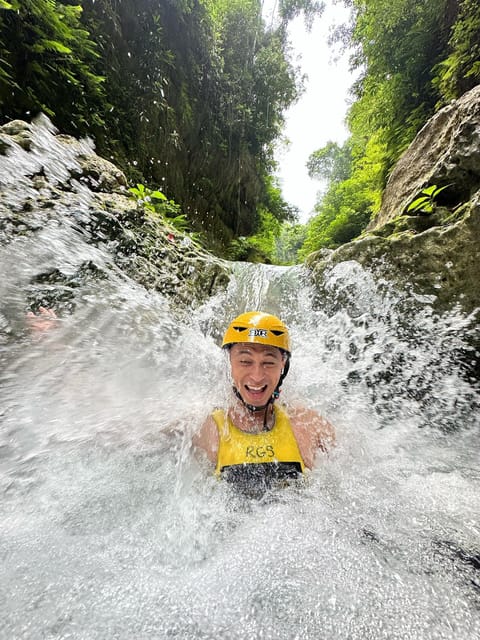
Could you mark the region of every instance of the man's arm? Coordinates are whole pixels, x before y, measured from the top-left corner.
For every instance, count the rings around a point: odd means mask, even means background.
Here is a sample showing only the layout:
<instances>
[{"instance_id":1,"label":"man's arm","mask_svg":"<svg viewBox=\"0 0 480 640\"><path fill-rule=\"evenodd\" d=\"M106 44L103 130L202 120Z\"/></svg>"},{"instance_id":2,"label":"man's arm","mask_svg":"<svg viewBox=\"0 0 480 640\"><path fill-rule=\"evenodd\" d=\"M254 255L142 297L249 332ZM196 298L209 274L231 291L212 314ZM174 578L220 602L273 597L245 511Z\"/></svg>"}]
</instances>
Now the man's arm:
<instances>
[{"instance_id":1,"label":"man's arm","mask_svg":"<svg viewBox=\"0 0 480 640\"><path fill-rule=\"evenodd\" d=\"M193 437L193 443L196 448L203 450L210 461L215 464L217 463L217 458L219 442L219 438L217 426L212 416L209 416L200 429Z\"/></svg>"},{"instance_id":2,"label":"man's arm","mask_svg":"<svg viewBox=\"0 0 480 640\"><path fill-rule=\"evenodd\" d=\"M297 408L290 413L292 427L301 453L305 463L308 468L313 468L316 455L319 451L327 452L334 446L336 441L334 428L329 421L322 417L313 409L303 408Z\"/></svg>"},{"instance_id":3,"label":"man's arm","mask_svg":"<svg viewBox=\"0 0 480 640\"><path fill-rule=\"evenodd\" d=\"M313 411L315 415L312 419L312 427L316 436L318 448L327 453L335 444L336 442L335 430L332 424L322 416Z\"/></svg>"}]
</instances>

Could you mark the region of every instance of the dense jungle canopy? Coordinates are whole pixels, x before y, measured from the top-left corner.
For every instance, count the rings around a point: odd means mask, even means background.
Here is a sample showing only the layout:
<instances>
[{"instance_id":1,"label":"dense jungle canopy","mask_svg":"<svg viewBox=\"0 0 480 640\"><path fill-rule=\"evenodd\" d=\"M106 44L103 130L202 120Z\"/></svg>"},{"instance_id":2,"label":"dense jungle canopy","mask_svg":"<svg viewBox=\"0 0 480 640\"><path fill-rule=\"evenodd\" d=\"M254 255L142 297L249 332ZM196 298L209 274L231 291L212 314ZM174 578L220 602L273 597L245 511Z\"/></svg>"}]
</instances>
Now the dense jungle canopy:
<instances>
[{"instance_id":1,"label":"dense jungle canopy","mask_svg":"<svg viewBox=\"0 0 480 640\"><path fill-rule=\"evenodd\" d=\"M192 231L201 232L209 247L223 256L289 263L321 247L335 247L358 236L379 209L381 194L394 163L429 117L452 99L456 98L480 82L480 4L474 0L343 0L350 9L350 21L332 31L332 44L351 51L351 65L358 73L347 118L350 136L343 146L333 142L313 152L307 163L311 176L327 181L328 186L316 208L316 214L305 226L297 223L295 208L285 202L275 176L274 146L281 135L285 111L302 92L302 75L294 65L288 39L288 22L302 13L306 20L321 19L323 2L312 0L278 0L276 18L267 24L262 16L263 2L253 0L0 0L0 123L16 118L29 119L43 111L63 133L92 136L98 152L125 170L131 182L161 190L180 207ZM305 133L315 141L315 130Z\"/></svg>"}]
</instances>

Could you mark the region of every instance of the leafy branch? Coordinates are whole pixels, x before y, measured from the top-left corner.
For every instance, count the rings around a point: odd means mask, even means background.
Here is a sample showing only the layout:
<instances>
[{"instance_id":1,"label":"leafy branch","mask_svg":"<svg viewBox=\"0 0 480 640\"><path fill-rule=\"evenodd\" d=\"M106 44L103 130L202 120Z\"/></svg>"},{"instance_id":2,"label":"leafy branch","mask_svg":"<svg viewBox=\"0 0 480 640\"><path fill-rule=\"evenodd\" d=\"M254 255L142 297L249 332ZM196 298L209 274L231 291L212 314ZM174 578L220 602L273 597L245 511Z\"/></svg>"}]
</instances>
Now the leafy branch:
<instances>
[{"instance_id":1,"label":"leafy branch","mask_svg":"<svg viewBox=\"0 0 480 640\"><path fill-rule=\"evenodd\" d=\"M201 245L205 242L200 233L194 233L189 230L189 224L186 215L181 213L180 206L173 200L169 200L161 190L152 190L140 183L137 183L136 187L131 187L128 190L139 206L141 206L153 215L151 216L155 221L155 217L160 217L161 222L174 227L176 231L187 235L193 241Z\"/></svg>"},{"instance_id":2,"label":"leafy branch","mask_svg":"<svg viewBox=\"0 0 480 640\"><path fill-rule=\"evenodd\" d=\"M406 213L423 213L428 214L433 213L437 206L436 199L440 193L451 185L448 184L442 187L437 187L437 185L432 185L423 189L418 197L413 200L407 208Z\"/></svg>"}]
</instances>

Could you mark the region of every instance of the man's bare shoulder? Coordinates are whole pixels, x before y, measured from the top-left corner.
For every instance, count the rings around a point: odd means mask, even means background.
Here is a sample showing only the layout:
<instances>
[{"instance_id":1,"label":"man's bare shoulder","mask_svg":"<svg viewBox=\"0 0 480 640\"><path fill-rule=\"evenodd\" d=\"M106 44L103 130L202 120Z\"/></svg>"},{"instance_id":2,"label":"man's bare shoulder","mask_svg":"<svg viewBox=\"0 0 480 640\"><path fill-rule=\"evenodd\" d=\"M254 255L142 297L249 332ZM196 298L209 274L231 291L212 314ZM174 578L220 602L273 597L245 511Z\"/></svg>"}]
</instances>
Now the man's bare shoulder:
<instances>
[{"instance_id":1,"label":"man's bare shoulder","mask_svg":"<svg viewBox=\"0 0 480 640\"><path fill-rule=\"evenodd\" d=\"M308 435L316 440L316 444L320 449L327 450L331 448L335 443L335 430L332 424L315 410L304 406L295 406L293 407L288 407L287 412L294 432Z\"/></svg>"},{"instance_id":2,"label":"man's bare shoulder","mask_svg":"<svg viewBox=\"0 0 480 640\"><path fill-rule=\"evenodd\" d=\"M194 435L192 440L195 447L204 451L210 461L216 463L219 441L218 429L212 414L210 414L203 423L199 430Z\"/></svg>"}]
</instances>

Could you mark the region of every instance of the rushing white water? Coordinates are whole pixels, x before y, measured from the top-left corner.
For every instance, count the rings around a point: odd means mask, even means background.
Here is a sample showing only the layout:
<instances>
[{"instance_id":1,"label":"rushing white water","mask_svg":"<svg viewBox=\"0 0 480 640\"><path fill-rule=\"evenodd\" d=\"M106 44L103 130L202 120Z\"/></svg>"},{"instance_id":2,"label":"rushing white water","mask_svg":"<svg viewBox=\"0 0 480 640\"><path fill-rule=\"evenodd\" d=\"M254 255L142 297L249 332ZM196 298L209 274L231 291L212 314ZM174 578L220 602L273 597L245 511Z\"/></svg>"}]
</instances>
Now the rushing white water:
<instances>
[{"instance_id":1,"label":"rushing white water","mask_svg":"<svg viewBox=\"0 0 480 640\"><path fill-rule=\"evenodd\" d=\"M433 314L428 300L401 295L353 263L340 264L329 274L322 299L313 292L302 269L239 265L227 291L185 315L177 314L159 294L148 293L113 268L106 248L92 247L74 226L52 222L36 233L20 236L1 250L0 502L0 637L6 639L251 639L472 639L480 637L480 547L479 396L458 362L468 321L459 312L440 318ZM228 379L218 340L230 317L253 307L279 314L291 326L294 359L282 393L286 401L308 403L336 426L338 445L328 457L321 455L307 487L286 489L259 500L241 499L216 479L191 449L191 436L211 409L226 402ZM32 275L53 270L73 274L84 263L100 265L109 277L87 280L70 292L75 304L46 335L29 334L23 327L28 298L50 284L32 284Z\"/></svg>"}]
</instances>

